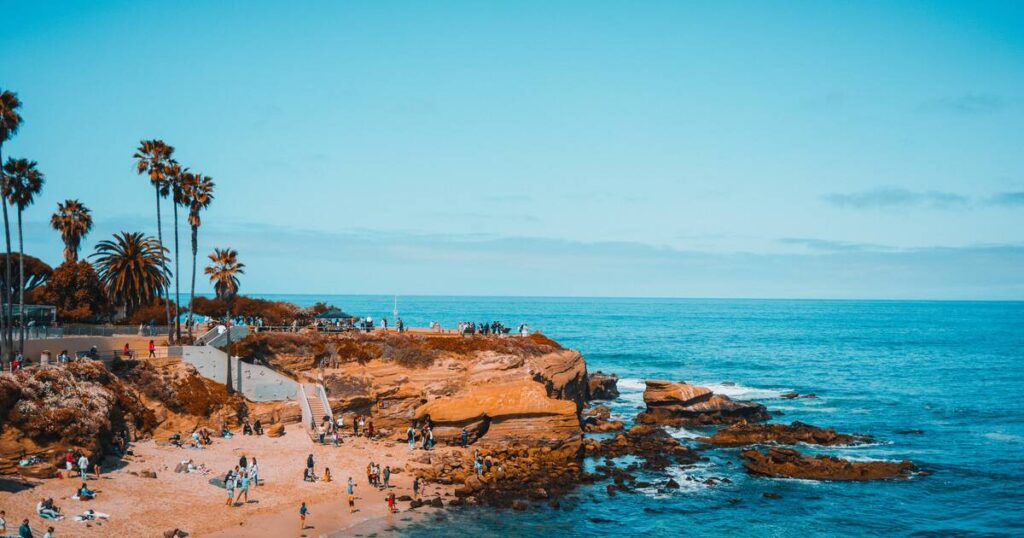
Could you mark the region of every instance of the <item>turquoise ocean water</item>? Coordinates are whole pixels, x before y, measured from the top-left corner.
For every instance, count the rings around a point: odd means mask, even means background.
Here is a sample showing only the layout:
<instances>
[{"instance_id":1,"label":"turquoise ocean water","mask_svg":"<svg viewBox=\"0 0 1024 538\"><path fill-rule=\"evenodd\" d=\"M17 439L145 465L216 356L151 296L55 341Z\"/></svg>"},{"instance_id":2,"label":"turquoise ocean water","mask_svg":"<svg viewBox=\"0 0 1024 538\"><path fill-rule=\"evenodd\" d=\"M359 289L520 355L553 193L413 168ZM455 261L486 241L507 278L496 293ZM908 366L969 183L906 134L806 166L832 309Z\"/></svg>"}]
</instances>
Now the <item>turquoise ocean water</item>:
<instances>
[{"instance_id":1,"label":"turquoise ocean water","mask_svg":"<svg viewBox=\"0 0 1024 538\"><path fill-rule=\"evenodd\" d=\"M911 459L933 474L900 482L836 483L754 478L742 473L736 449L708 450L709 462L643 478L660 480L673 476L683 487L666 495L653 490L607 497L603 484L580 489L563 501L560 511L541 506L525 513L475 508L448 511L401 530L407 536L631 536L644 534L702 536L818 536L849 535L946 536L1024 536L1024 302L811 301L443 297L399 297L400 316L411 326L424 326L434 319L449 327L461 320L524 323L583 353L590 369L618 373L622 398L610 403L614 412L629 420L642 404L643 378L663 378L693 382L737 398L752 399L784 413L773 421L799 421L875 436L876 444L817 451L854 459ZM356 314L391 317L392 296L282 296L264 296L307 305L323 299ZM685 444L708 429L670 429ZM783 400L778 395L790 390L819 395L817 399ZM706 487L703 477L728 477L733 483ZM776 500L762 496L766 491L780 495Z\"/></svg>"}]
</instances>

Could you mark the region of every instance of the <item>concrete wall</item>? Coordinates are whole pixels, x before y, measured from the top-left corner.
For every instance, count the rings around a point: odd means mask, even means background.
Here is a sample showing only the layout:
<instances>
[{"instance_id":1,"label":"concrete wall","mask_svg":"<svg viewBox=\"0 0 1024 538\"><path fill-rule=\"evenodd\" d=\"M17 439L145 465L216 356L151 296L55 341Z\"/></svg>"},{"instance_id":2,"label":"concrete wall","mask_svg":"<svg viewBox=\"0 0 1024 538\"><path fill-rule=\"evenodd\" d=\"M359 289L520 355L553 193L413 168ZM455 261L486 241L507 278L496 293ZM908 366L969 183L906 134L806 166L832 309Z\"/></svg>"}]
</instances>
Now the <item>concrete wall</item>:
<instances>
[{"instance_id":1,"label":"concrete wall","mask_svg":"<svg viewBox=\"0 0 1024 538\"><path fill-rule=\"evenodd\" d=\"M116 349L121 350L127 342L131 348L144 357L148 350L149 337L141 337L134 335L108 337L98 336L73 336L58 338L26 340L25 345L25 356L30 359L33 363L37 363L42 352L46 350L51 353L51 357L55 359L62 350L67 350L70 356L74 357L77 351L87 351L94 346L101 352L105 352ZM157 337L156 345L161 345L166 342L166 337Z\"/></svg>"},{"instance_id":2,"label":"concrete wall","mask_svg":"<svg viewBox=\"0 0 1024 538\"><path fill-rule=\"evenodd\" d=\"M239 391L247 398L253 401L270 401L293 400L300 389L299 383L266 367L243 362L234 357L231 360L231 365L234 388ZM209 346L182 346L182 359L194 366L202 376L223 384L226 380L227 356L223 351Z\"/></svg>"}]
</instances>

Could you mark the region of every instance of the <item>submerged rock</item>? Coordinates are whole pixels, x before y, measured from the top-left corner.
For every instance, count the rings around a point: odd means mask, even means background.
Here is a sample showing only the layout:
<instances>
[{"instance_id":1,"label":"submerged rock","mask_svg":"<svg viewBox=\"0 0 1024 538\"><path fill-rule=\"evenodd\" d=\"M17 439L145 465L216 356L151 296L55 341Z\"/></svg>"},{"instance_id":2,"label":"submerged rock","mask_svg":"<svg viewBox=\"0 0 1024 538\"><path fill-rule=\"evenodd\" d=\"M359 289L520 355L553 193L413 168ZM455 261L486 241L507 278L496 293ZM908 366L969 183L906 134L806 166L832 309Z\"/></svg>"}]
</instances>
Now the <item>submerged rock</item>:
<instances>
[{"instance_id":1,"label":"submerged rock","mask_svg":"<svg viewBox=\"0 0 1024 538\"><path fill-rule=\"evenodd\" d=\"M601 456L612 458L627 455L635 455L644 459L643 467L649 469L663 469L672 464L692 464L699 460L699 454L691 448L685 446L662 429L657 427L646 425L638 425L612 439L601 441L590 439L585 440L584 450L587 456L596 457Z\"/></svg>"},{"instance_id":2,"label":"submerged rock","mask_svg":"<svg viewBox=\"0 0 1024 538\"><path fill-rule=\"evenodd\" d=\"M699 442L716 445L733 446L755 444L766 444L771 443L788 445L802 443L827 446L866 443L873 441L871 437L862 435L837 433L833 428L822 428L800 422L795 421L790 424L736 424L720 430L710 437L701 437L697 439Z\"/></svg>"},{"instance_id":3,"label":"submerged rock","mask_svg":"<svg viewBox=\"0 0 1024 538\"><path fill-rule=\"evenodd\" d=\"M647 380L644 395L646 410L637 416L636 421L642 424L657 424L677 426L694 425L726 424L751 421L763 421L768 419L767 409L762 405L754 402L733 400L726 396L713 393L710 389L682 382L674 382L663 380Z\"/></svg>"},{"instance_id":4,"label":"submerged rock","mask_svg":"<svg viewBox=\"0 0 1024 538\"><path fill-rule=\"evenodd\" d=\"M739 454L745 461L744 466L748 473L759 476L792 478L816 480L861 481L900 478L907 478L917 467L907 459L901 462L879 461L856 462L828 456L807 456L793 449L781 448L770 448L766 453L756 450L745 450Z\"/></svg>"}]
</instances>

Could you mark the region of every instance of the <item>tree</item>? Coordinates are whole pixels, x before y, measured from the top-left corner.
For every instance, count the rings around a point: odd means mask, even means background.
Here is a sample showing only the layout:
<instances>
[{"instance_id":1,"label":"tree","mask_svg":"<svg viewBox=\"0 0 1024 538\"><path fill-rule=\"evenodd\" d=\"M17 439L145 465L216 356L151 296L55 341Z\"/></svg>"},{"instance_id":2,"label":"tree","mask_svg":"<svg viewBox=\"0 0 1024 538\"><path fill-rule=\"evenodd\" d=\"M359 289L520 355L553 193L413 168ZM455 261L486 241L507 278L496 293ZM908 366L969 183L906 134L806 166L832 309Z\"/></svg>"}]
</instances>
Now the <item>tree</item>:
<instances>
[{"instance_id":1,"label":"tree","mask_svg":"<svg viewBox=\"0 0 1024 538\"><path fill-rule=\"evenodd\" d=\"M201 212L207 208L213 200L213 193L215 185L212 178L198 173L188 173L183 182L184 200L189 207L188 223L191 229L191 242L193 262L192 269L189 308L189 337L192 338L192 322L194 314L195 290L198 244L198 230L201 223Z\"/></svg>"},{"instance_id":2,"label":"tree","mask_svg":"<svg viewBox=\"0 0 1024 538\"><path fill-rule=\"evenodd\" d=\"M166 168L171 161L174 149L161 140L156 139L152 140L143 140L133 156L136 160L137 174L147 173L156 193L157 239L157 244L163 249L160 199L169 195L170 189L167 181ZM166 294L167 290L163 290L166 308L165 312L168 326L171 326L170 307ZM173 340L173 335L169 335L169 340Z\"/></svg>"},{"instance_id":3,"label":"tree","mask_svg":"<svg viewBox=\"0 0 1024 538\"><path fill-rule=\"evenodd\" d=\"M171 193L173 212L174 254L174 283L175 293L173 326L174 338L179 341L181 336L180 329L180 315L179 311L180 297L180 283L179 242L178 207L184 203L183 184L184 176L190 173L187 168L182 167L173 159L168 162L166 170L166 180Z\"/></svg>"},{"instance_id":4,"label":"tree","mask_svg":"<svg viewBox=\"0 0 1024 538\"><path fill-rule=\"evenodd\" d=\"M237 294L240 284L238 276L244 273L244 265L237 260L237 252L233 249L222 249L216 248L209 256L211 264L205 268L205 274L209 276L210 282L214 284L216 297L223 301L226 306L227 346L227 390L229 394L234 392L232 385L231 372L231 308L233 300Z\"/></svg>"},{"instance_id":5,"label":"tree","mask_svg":"<svg viewBox=\"0 0 1024 538\"><path fill-rule=\"evenodd\" d=\"M18 286L18 282L12 282L8 287L11 294L19 293L19 289L23 291L25 295L29 297L27 301L32 302L36 300L33 292L44 286L52 276L54 269L40 259L30 255L21 255L14 253L15 260L24 267L24 277L21 281L21 287ZM0 263L4 263L5 254L0 254ZM2 275L0 275L0 285L7 284L2 281Z\"/></svg>"},{"instance_id":6,"label":"tree","mask_svg":"<svg viewBox=\"0 0 1024 538\"><path fill-rule=\"evenodd\" d=\"M23 121L18 111L21 105L16 93L6 90L0 90L0 163L2 163L2 148L4 143L16 135ZM8 363L13 359L12 320L11 301L9 295L5 292L2 297L5 307L1 308L0 321L3 331L3 346ZM5 282L11 282L11 254L9 220L6 199L2 206L6 243ZM0 185L6 185L7 179L2 167L0 167Z\"/></svg>"},{"instance_id":7,"label":"tree","mask_svg":"<svg viewBox=\"0 0 1024 538\"><path fill-rule=\"evenodd\" d=\"M129 316L139 306L148 304L165 292L169 282L166 266L167 260L166 249L155 239L136 232L121 232L114 235L112 240L105 240L98 243L93 257L101 280L106 288L107 294L113 304L124 305Z\"/></svg>"},{"instance_id":8,"label":"tree","mask_svg":"<svg viewBox=\"0 0 1024 538\"><path fill-rule=\"evenodd\" d=\"M56 305L58 319L65 322L95 322L109 314L110 309L103 284L93 266L85 261L66 261L53 271L46 284L31 293L38 303Z\"/></svg>"},{"instance_id":9,"label":"tree","mask_svg":"<svg viewBox=\"0 0 1024 538\"><path fill-rule=\"evenodd\" d=\"M4 167L4 171L7 176L7 181L4 187L3 196L11 205L17 208L17 214L19 253L19 296L18 300L20 321L19 327L19 352L24 354L25 327L24 290L25 286L24 247L22 218L24 210L34 203L34 198L41 190L45 181L44 176L37 168L37 162L24 159L16 159L9 158Z\"/></svg>"},{"instance_id":10,"label":"tree","mask_svg":"<svg viewBox=\"0 0 1024 538\"><path fill-rule=\"evenodd\" d=\"M90 210L77 199L70 199L58 204L57 210L51 217L51 227L60 233L65 246L64 251L65 262L77 262L82 240L92 229L93 223Z\"/></svg>"}]
</instances>

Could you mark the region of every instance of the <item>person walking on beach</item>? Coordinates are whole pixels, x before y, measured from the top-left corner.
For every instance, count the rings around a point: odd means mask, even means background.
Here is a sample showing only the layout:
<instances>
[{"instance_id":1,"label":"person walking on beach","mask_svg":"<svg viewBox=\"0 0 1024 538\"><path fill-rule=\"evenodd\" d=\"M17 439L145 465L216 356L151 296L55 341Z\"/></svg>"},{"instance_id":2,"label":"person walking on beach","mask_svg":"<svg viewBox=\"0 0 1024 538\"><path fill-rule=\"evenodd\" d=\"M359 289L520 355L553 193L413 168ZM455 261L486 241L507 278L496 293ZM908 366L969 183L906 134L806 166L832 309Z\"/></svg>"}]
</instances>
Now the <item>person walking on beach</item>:
<instances>
[{"instance_id":1,"label":"person walking on beach","mask_svg":"<svg viewBox=\"0 0 1024 538\"><path fill-rule=\"evenodd\" d=\"M354 512L354 491L355 483L354 485L351 475L347 482L347 497L350 513Z\"/></svg>"},{"instance_id":2,"label":"person walking on beach","mask_svg":"<svg viewBox=\"0 0 1024 538\"><path fill-rule=\"evenodd\" d=\"M246 472L243 471L241 474L240 485L238 496L235 500L236 504L244 495L245 503L248 503L248 491L250 483L250 479Z\"/></svg>"},{"instance_id":3,"label":"person walking on beach","mask_svg":"<svg viewBox=\"0 0 1024 538\"><path fill-rule=\"evenodd\" d=\"M466 428L463 428L461 432L460 441L461 439L461 445L463 448L467 447L468 443L468 432Z\"/></svg>"},{"instance_id":4,"label":"person walking on beach","mask_svg":"<svg viewBox=\"0 0 1024 538\"><path fill-rule=\"evenodd\" d=\"M148 357L150 358L154 358L156 357L155 350L155 344L154 340L150 339L148 345L148 353L149 351Z\"/></svg>"},{"instance_id":5,"label":"person walking on beach","mask_svg":"<svg viewBox=\"0 0 1024 538\"><path fill-rule=\"evenodd\" d=\"M415 446L415 428L411 424L407 430L407 438L409 449L410 451L414 450Z\"/></svg>"},{"instance_id":6,"label":"person walking on beach","mask_svg":"<svg viewBox=\"0 0 1024 538\"><path fill-rule=\"evenodd\" d=\"M313 454L309 454L307 458L306 465L308 474L312 476L314 473L314 461Z\"/></svg>"},{"instance_id":7,"label":"person walking on beach","mask_svg":"<svg viewBox=\"0 0 1024 538\"><path fill-rule=\"evenodd\" d=\"M87 480L88 475L89 461L87 457L83 453L79 458L77 463L79 468L81 478L83 481Z\"/></svg>"},{"instance_id":8,"label":"person walking on beach","mask_svg":"<svg viewBox=\"0 0 1024 538\"><path fill-rule=\"evenodd\" d=\"M302 502L299 510L300 518L300 530L304 530L306 527L305 523L307 514L309 514L309 511L306 506L305 502Z\"/></svg>"},{"instance_id":9,"label":"person walking on beach","mask_svg":"<svg viewBox=\"0 0 1024 538\"><path fill-rule=\"evenodd\" d=\"M256 457L253 457L249 468L249 472L251 479L252 485L255 487L259 485L259 472L258 465Z\"/></svg>"},{"instance_id":10,"label":"person walking on beach","mask_svg":"<svg viewBox=\"0 0 1024 538\"><path fill-rule=\"evenodd\" d=\"M390 466L386 466L383 471L383 485L385 489L390 488L389 483L391 472Z\"/></svg>"},{"instance_id":11,"label":"person walking on beach","mask_svg":"<svg viewBox=\"0 0 1024 538\"><path fill-rule=\"evenodd\" d=\"M353 419L352 426L353 432L353 436L358 436L359 434L359 420L357 419Z\"/></svg>"},{"instance_id":12,"label":"person walking on beach","mask_svg":"<svg viewBox=\"0 0 1024 538\"><path fill-rule=\"evenodd\" d=\"M234 502L235 482L235 476L233 471L229 470L225 478L225 486L227 493L227 497L226 506L232 506Z\"/></svg>"},{"instance_id":13,"label":"person walking on beach","mask_svg":"<svg viewBox=\"0 0 1024 538\"><path fill-rule=\"evenodd\" d=\"M239 468L244 471L244 470L248 469L248 461L244 453L243 453L240 458L239 463Z\"/></svg>"}]
</instances>

